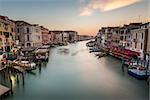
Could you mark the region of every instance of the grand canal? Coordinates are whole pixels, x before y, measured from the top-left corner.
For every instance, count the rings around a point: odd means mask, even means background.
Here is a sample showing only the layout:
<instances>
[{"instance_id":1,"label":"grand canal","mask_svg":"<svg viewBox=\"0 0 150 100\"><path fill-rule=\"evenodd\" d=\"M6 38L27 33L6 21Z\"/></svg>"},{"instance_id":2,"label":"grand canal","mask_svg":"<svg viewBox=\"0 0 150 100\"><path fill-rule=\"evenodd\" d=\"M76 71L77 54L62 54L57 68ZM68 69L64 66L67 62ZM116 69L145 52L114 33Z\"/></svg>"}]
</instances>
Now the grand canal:
<instances>
[{"instance_id":1,"label":"grand canal","mask_svg":"<svg viewBox=\"0 0 150 100\"><path fill-rule=\"evenodd\" d=\"M93 54L89 53L88 49L85 45L86 42L78 42L78 43L60 47L52 48L50 52L50 56L49 61L47 64L42 64L42 66L31 72L26 74L25 77L25 83L26 84L22 85L22 82L17 83L15 80L13 83L13 89L14 93L13 95L6 98L6 99L13 100L21 100L25 99L26 100L30 99L30 100L34 99L38 100L51 99L87 99L94 100L92 99L107 100L148 100L149 94L149 88L145 81L141 81L134 78L130 76L125 72L123 74L121 67L121 61L117 60L117 59L110 56L98 59ZM65 52L60 52L64 48L69 50Z\"/></svg>"}]
</instances>

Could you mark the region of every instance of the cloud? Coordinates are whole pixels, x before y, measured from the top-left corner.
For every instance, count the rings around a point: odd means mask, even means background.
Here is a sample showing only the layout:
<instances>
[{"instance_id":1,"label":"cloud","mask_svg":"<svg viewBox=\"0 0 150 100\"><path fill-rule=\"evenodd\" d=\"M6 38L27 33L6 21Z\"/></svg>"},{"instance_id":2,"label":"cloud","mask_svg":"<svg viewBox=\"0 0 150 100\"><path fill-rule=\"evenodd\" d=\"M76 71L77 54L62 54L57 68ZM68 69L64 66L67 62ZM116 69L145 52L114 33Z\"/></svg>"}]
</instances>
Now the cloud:
<instances>
[{"instance_id":1,"label":"cloud","mask_svg":"<svg viewBox=\"0 0 150 100\"><path fill-rule=\"evenodd\" d=\"M87 3L87 0L80 0L81 6L80 11L81 9L79 16L88 16L92 15L93 12L97 10L102 11L100 12L108 11L116 9L130 5L141 1L143 0L89 0Z\"/></svg>"},{"instance_id":2,"label":"cloud","mask_svg":"<svg viewBox=\"0 0 150 100\"><path fill-rule=\"evenodd\" d=\"M93 12L94 11L88 8L84 8L83 11L82 10L79 16L90 16Z\"/></svg>"}]
</instances>

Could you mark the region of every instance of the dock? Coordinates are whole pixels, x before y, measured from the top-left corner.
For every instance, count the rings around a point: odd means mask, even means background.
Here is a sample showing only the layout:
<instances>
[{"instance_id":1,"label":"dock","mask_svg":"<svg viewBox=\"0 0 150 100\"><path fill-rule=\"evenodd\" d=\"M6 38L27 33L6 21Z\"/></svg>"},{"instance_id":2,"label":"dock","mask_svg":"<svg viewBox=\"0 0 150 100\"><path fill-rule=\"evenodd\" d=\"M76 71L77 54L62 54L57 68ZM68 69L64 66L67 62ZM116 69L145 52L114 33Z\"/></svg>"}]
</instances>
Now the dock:
<instances>
[{"instance_id":1,"label":"dock","mask_svg":"<svg viewBox=\"0 0 150 100\"><path fill-rule=\"evenodd\" d=\"M0 67L0 71L4 70L6 67Z\"/></svg>"},{"instance_id":2,"label":"dock","mask_svg":"<svg viewBox=\"0 0 150 100\"><path fill-rule=\"evenodd\" d=\"M13 66L13 69L17 70L19 72L24 74L25 72L26 71L22 68L18 66Z\"/></svg>"},{"instance_id":3,"label":"dock","mask_svg":"<svg viewBox=\"0 0 150 100\"><path fill-rule=\"evenodd\" d=\"M11 89L2 85L0 85L0 98L2 98L2 96L8 95L11 91Z\"/></svg>"}]
</instances>

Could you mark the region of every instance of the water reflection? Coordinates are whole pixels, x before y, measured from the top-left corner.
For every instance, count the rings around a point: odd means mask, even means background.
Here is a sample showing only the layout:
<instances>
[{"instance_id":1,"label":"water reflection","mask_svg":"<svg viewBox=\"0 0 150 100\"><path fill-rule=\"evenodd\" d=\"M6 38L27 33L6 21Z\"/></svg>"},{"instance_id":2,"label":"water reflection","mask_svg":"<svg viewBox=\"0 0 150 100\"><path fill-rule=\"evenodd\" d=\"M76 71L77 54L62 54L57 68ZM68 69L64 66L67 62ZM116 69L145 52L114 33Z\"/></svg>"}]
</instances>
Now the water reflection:
<instances>
[{"instance_id":1,"label":"water reflection","mask_svg":"<svg viewBox=\"0 0 150 100\"><path fill-rule=\"evenodd\" d=\"M125 72L123 76L122 74L121 67L121 62L118 60L112 57L106 57L99 59L97 59L94 55L90 53L85 45L85 42L80 42L76 44L70 44L69 46L65 46L52 49L50 53L49 63L42 63L41 66L38 66L37 69L25 75L25 82L24 87L21 85L19 85L19 88L14 87L14 93L13 97L9 97L10 100L21 100L22 98L27 99L82 99L89 99L108 100L112 99L117 100L128 99L126 100L132 99L136 100L140 99L144 100L148 100L149 90L148 92L148 87L145 82L135 79L131 77L126 73Z\"/></svg>"},{"instance_id":2,"label":"water reflection","mask_svg":"<svg viewBox=\"0 0 150 100\"><path fill-rule=\"evenodd\" d=\"M72 56L76 56L78 53L86 51L88 49L81 49L77 51L76 51L71 54Z\"/></svg>"},{"instance_id":3,"label":"water reflection","mask_svg":"<svg viewBox=\"0 0 150 100\"><path fill-rule=\"evenodd\" d=\"M63 55L68 55L69 53L69 48L61 47L63 48L59 48L58 51L58 53L62 55L65 54Z\"/></svg>"}]
</instances>

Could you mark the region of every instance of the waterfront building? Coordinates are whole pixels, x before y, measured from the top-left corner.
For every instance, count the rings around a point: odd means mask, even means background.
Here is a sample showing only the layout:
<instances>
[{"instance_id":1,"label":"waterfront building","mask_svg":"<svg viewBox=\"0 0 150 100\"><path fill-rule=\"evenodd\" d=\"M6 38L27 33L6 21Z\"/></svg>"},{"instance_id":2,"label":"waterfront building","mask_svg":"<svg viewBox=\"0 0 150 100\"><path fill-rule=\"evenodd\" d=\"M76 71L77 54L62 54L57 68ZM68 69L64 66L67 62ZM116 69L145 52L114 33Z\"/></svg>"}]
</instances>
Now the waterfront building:
<instances>
[{"instance_id":1,"label":"waterfront building","mask_svg":"<svg viewBox=\"0 0 150 100\"><path fill-rule=\"evenodd\" d=\"M106 46L107 38L107 34L105 32L106 27L102 27L98 32L96 38L96 42L98 43L96 43L98 48L105 48Z\"/></svg>"},{"instance_id":2,"label":"waterfront building","mask_svg":"<svg viewBox=\"0 0 150 100\"><path fill-rule=\"evenodd\" d=\"M46 28L42 26L41 27L42 39L42 43L43 45L50 44L51 41L50 40L51 36L50 38L49 30Z\"/></svg>"},{"instance_id":3,"label":"waterfront building","mask_svg":"<svg viewBox=\"0 0 150 100\"><path fill-rule=\"evenodd\" d=\"M9 19L7 16L0 16L0 51L7 52L5 51L10 52L14 48L16 43L15 39L16 35L15 30L14 32L15 25L14 21Z\"/></svg>"},{"instance_id":4,"label":"waterfront building","mask_svg":"<svg viewBox=\"0 0 150 100\"><path fill-rule=\"evenodd\" d=\"M56 44L62 43L62 39L63 41L62 36L63 31L57 30L51 30L52 31L49 31L50 36L51 34L51 39L55 45Z\"/></svg>"},{"instance_id":5,"label":"waterfront building","mask_svg":"<svg viewBox=\"0 0 150 100\"><path fill-rule=\"evenodd\" d=\"M102 40L101 42L102 38L102 32L101 31L103 30L99 30L95 38L97 48L102 48Z\"/></svg>"},{"instance_id":6,"label":"waterfront building","mask_svg":"<svg viewBox=\"0 0 150 100\"><path fill-rule=\"evenodd\" d=\"M93 39L95 38L93 36L83 35L77 35L77 41L81 41Z\"/></svg>"},{"instance_id":7,"label":"waterfront building","mask_svg":"<svg viewBox=\"0 0 150 100\"><path fill-rule=\"evenodd\" d=\"M113 46L118 47L120 42L120 27L113 27L111 39L111 46Z\"/></svg>"},{"instance_id":8,"label":"waterfront building","mask_svg":"<svg viewBox=\"0 0 150 100\"><path fill-rule=\"evenodd\" d=\"M50 43L48 44L53 44L54 42L55 33L53 31L49 31L49 37Z\"/></svg>"},{"instance_id":9,"label":"waterfront building","mask_svg":"<svg viewBox=\"0 0 150 100\"><path fill-rule=\"evenodd\" d=\"M52 39L51 39L54 43L55 44L64 43L71 42L69 43L76 42L78 40L77 33L76 31L64 30L66 31L58 30L52 30L54 31L49 31L49 35L50 34Z\"/></svg>"},{"instance_id":10,"label":"waterfront building","mask_svg":"<svg viewBox=\"0 0 150 100\"><path fill-rule=\"evenodd\" d=\"M140 52L142 57L144 57L144 55L142 55L146 52L149 52L150 50L150 35L149 31L150 27L150 23L147 23L140 25L140 28L131 30L132 40L132 42L131 49L135 51Z\"/></svg>"},{"instance_id":11,"label":"waterfront building","mask_svg":"<svg viewBox=\"0 0 150 100\"><path fill-rule=\"evenodd\" d=\"M123 25L125 26L121 27L120 32L120 41L119 45L124 48L127 49L131 49L131 44L132 46L131 41L132 39L131 34L131 30L140 28L140 25L143 23L131 23L128 25Z\"/></svg>"},{"instance_id":12,"label":"waterfront building","mask_svg":"<svg viewBox=\"0 0 150 100\"><path fill-rule=\"evenodd\" d=\"M102 27L99 31L96 36L96 43L99 48L107 49L110 50L114 50L112 49L116 48L127 51L132 51L136 53L142 57L144 57L144 55L143 54L150 51L150 31L149 33L150 28L150 24L148 23L143 23L145 24L139 23L130 23L129 25L125 25L122 27Z\"/></svg>"},{"instance_id":13,"label":"waterfront building","mask_svg":"<svg viewBox=\"0 0 150 100\"><path fill-rule=\"evenodd\" d=\"M72 42L70 43L75 42L77 41L77 36L78 32L70 30L66 30L63 32L68 34L68 39L69 37L68 42Z\"/></svg>"},{"instance_id":14,"label":"waterfront building","mask_svg":"<svg viewBox=\"0 0 150 100\"><path fill-rule=\"evenodd\" d=\"M114 40L112 38L112 36L115 37L115 33L116 34L114 30L114 27L102 27L97 34L97 40L98 44L97 42L98 47L106 49L106 48L110 48L113 44L112 40L113 42ZM114 37L114 39L115 39L115 38Z\"/></svg>"},{"instance_id":15,"label":"waterfront building","mask_svg":"<svg viewBox=\"0 0 150 100\"><path fill-rule=\"evenodd\" d=\"M40 26L36 24L33 24L33 25L27 22L23 21L16 21L16 32L17 36L16 39L18 42L18 46L23 47L23 48L26 47L37 47L42 46L42 35Z\"/></svg>"},{"instance_id":16,"label":"waterfront building","mask_svg":"<svg viewBox=\"0 0 150 100\"><path fill-rule=\"evenodd\" d=\"M32 37L31 39L32 35L31 37L32 31L32 25L27 22L23 21L16 21L16 29L15 27L16 35L16 40L18 41L17 46L20 47L29 47L33 46Z\"/></svg>"},{"instance_id":17,"label":"waterfront building","mask_svg":"<svg viewBox=\"0 0 150 100\"><path fill-rule=\"evenodd\" d=\"M62 42L66 43L69 42L69 34L67 32L63 32L62 35Z\"/></svg>"},{"instance_id":18,"label":"waterfront building","mask_svg":"<svg viewBox=\"0 0 150 100\"><path fill-rule=\"evenodd\" d=\"M42 46L42 34L41 27L37 24L33 24L32 27L32 31L31 35L33 44L33 47L38 47Z\"/></svg>"}]
</instances>

